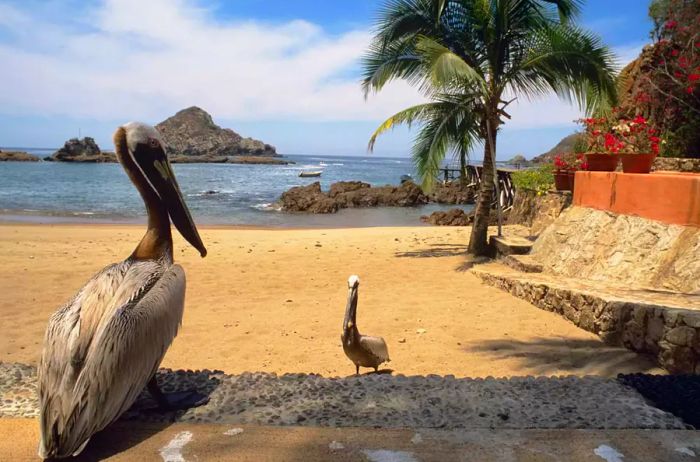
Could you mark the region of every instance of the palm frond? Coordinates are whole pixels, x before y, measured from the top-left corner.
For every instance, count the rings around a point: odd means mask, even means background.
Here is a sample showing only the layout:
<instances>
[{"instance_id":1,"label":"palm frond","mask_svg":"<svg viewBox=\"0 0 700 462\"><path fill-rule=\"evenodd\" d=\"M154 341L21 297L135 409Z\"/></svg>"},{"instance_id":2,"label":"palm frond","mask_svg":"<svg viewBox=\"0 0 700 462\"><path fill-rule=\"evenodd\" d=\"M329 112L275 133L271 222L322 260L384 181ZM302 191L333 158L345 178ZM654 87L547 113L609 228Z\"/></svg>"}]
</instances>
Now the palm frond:
<instances>
[{"instance_id":1,"label":"palm frond","mask_svg":"<svg viewBox=\"0 0 700 462\"><path fill-rule=\"evenodd\" d=\"M591 33L572 26L555 25L533 31L529 43L529 52L509 72L504 81L513 90L531 97L544 95L552 91L565 100L577 102L588 114L615 103L617 96L617 90L615 82L615 72L616 64L614 55L609 48L601 43L600 39Z\"/></svg>"},{"instance_id":2,"label":"palm frond","mask_svg":"<svg viewBox=\"0 0 700 462\"><path fill-rule=\"evenodd\" d=\"M416 45L416 50L421 56L425 63L430 80L430 82L434 88L448 88L452 86L457 82L466 87L472 85L476 86L483 92L487 92L486 83L480 69L470 66L466 61L446 47L435 40L425 36L420 36Z\"/></svg>"}]
</instances>

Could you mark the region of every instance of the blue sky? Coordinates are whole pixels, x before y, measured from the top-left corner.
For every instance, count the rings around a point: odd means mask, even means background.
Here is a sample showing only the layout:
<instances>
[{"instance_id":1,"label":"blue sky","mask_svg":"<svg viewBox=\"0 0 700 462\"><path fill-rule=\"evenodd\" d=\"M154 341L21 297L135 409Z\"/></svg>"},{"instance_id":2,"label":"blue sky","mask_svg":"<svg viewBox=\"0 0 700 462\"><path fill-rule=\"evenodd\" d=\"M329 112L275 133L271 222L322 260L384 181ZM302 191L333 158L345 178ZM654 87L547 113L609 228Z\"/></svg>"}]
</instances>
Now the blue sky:
<instances>
[{"instance_id":1,"label":"blue sky","mask_svg":"<svg viewBox=\"0 0 700 462\"><path fill-rule=\"evenodd\" d=\"M77 134L93 136L104 149L110 148L110 137L116 126L128 120L140 120L155 124L182 108L196 104L211 113L218 124L275 145L281 153L325 155L366 155L366 141L375 127L387 116L422 99L409 85L398 83L365 101L360 90L358 61L371 36L371 24L381 1L362 0L332 1L292 0L114 0L94 1L62 0L0 0L0 131L0 146L56 147ZM506 159L519 152L531 157L551 148L560 138L573 131L577 110L552 98L536 101L519 101L512 118L499 137L499 158ZM632 59L648 40L647 2L643 0L590 0L585 3L581 23L598 34L616 51L622 64ZM380 139L375 155L409 156L412 134L403 127Z\"/></svg>"}]
</instances>

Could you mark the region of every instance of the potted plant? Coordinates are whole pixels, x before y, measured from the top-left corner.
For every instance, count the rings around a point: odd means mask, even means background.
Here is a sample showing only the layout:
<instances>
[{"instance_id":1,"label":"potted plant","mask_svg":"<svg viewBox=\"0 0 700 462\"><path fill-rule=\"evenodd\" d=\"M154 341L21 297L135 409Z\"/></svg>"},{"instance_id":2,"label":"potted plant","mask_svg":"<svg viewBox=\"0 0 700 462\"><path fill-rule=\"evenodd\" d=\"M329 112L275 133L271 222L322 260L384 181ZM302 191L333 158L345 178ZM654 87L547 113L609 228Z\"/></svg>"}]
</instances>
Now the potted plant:
<instances>
[{"instance_id":1,"label":"potted plant","mask_svg":"<svg viewBox=\"0 0 700 462\"><path fill-rule=\"evenodd\" d=\"M612 127L613 132L620 147L620 154L624 173L640 173L645 174L650 172L655 158L657 157L661 140L657 135L657 130L649 125L646 119L641 116L637 116L631 120L621 119L618 124Z\"/></svg>"},{"instance_id":2,"label":"potted plant","mask_svg":"<svg viewBox=\"0 0 700 462\"><path fill-rule=\"evenodd\" d=\"M614 137L611 132L611 124L609 120L603 116L599 118L588 118L580 119L579 122L583 124L586 144L586 150L585 157L588 165L588 169L592 171L602 171L611 172L616 170L619 160L619 147Z\"/></svg>"},{"instance_id":3,"label":"potted plant","mask_svg":"<svg viewBox=\"0 0 700 462\"><path fill-rule=\"evenodd\" d=\"M557 191L571 191L570 168L569 163L565 160L561 154L554 157L554 181L555 187Z\"/></svg>"},{"instance_id":4,"label":"potted plant","mask_svg":"<svg viewBox=\"0 0 700 462\"><path fill-rule=\"evenodd\" d=\"M559 154L555 156L553 164L554 168L553 173L556 191L573 191L574 188L575 172L579 170L588 170L588 164L583 154L577 154L571 153L569 154Z\"/></svg>"}]
</instances>

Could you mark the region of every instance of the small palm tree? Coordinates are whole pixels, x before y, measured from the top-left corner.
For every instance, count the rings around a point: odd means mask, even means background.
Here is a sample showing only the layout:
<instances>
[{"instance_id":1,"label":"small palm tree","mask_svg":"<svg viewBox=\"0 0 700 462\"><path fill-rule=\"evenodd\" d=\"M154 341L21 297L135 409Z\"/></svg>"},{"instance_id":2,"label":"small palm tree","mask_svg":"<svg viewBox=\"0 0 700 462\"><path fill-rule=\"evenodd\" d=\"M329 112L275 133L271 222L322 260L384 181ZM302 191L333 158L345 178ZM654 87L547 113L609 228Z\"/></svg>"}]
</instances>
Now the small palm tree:
<instances>
[{"instance_id":1,"label":"small palm tree","mask_svg":"<svg viewBox=\"0 0 700 462\"><path fill-rule=\"evenodd\" d=\"M470 151L479 144L484 145L483 174L469 248L471 254L482 255L488 251L487 231L494 186L496 141L499 128L509 116L506 109L516 96L537 97L552 92L569 101L574 100L589 113L610 105L616 98L615 65L612 53L597 37L575 26L572 21L579 11L580 0L387 0L380 10L376 33L363 62L365 95L381 90L386 83L394 79L403 79L418 87L430 101L404 110L392 116L379 126L368 143L371 151L378 136L398 124L421 124L411 152L424 188L430 189L446 154L451 151L464 163Z\"/></svg>"}]
</instances>

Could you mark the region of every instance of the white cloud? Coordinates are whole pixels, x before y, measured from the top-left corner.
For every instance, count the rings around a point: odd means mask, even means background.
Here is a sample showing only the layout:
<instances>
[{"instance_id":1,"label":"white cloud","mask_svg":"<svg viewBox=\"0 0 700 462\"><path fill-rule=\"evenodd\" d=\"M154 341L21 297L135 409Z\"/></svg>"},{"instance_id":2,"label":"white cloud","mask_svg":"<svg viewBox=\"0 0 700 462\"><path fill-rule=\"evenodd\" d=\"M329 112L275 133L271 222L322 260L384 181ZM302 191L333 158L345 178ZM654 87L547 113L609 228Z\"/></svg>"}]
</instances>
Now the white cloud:
<instances>
[{"instance_id":1,"label":"white cloud","mask_svg":"<svg viewBox=\"0 0 700 462\"><path fill-rule=\"evenodd\" d=\"M423 99L404 82L396 82L365 102L356 75L358 60L370 42L369 30L353 30L340 35L327 34L320 26L301 20L277 24L250 21L222 22L209 10L192 0L105 0L64 26L61 19L48 19L28 9L23 10L0 4L0 32L5 29L15 40L0 44L0 60L5 71L0 73L0 111L10 114L65 115L103 120L134 119L157 121L186 106L199 105L212 113L216 118L242 120L376 121ZM519 101L512 106L513 120L508 124L515 129L567 125L579 115L576 109L552 97L535 102Z\"/></svg>"}]
</instances>

